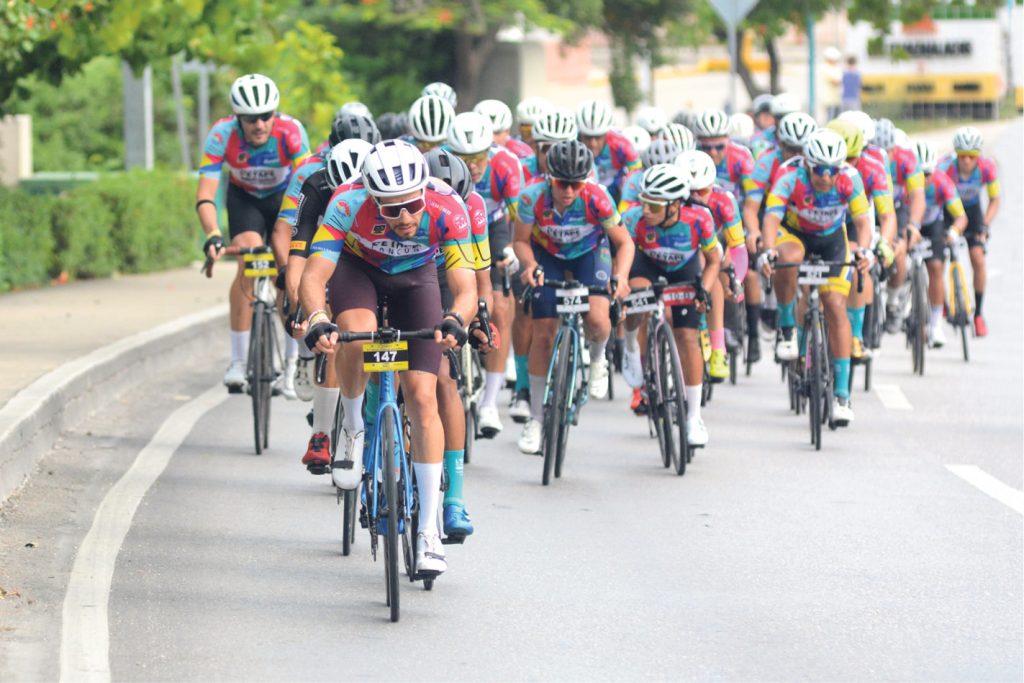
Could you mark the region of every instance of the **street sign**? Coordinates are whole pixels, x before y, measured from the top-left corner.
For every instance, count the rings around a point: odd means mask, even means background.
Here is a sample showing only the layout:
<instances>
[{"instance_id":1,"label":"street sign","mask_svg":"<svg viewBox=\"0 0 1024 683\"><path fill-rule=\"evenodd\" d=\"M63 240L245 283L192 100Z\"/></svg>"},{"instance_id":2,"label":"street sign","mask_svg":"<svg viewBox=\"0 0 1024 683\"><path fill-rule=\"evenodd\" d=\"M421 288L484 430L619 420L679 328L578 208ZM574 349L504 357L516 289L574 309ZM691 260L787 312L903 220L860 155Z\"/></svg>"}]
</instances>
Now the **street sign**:
<instances>
[{"instance_id":1,"label":"street sign","mask_svg":"<svg viewBox=\"0 0 1024 683\"><path fill-rule=\"evenodd\" d=\"M723 20L727 23L734 24L738 24L753 8L757 4L758 0L709 0L710 3Z\"/></svg>"}]
</instances>

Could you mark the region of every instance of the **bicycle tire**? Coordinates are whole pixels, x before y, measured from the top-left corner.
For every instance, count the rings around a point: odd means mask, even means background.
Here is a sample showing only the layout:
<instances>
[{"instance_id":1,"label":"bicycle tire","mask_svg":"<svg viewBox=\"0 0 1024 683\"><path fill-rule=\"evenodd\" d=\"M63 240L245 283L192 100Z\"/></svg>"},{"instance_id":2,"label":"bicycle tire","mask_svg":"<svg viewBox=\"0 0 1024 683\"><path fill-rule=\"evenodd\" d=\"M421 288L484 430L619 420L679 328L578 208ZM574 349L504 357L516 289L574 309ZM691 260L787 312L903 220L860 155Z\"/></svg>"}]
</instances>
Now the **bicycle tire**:
<instances>
[{"instance_id":1,"label":"bicycle tire","mask_svg":"<svg viewBox=\"0 0 1024 683\"><path fill-rule=\"evenodd\" d=\"M462 376L459 391L464 410L465 437L464 444L464 464L471 462L473 445L476 435L475 408L473 397L475 393L476 371L473 361L473 355L470 345L464 344L461 353Z\"/></svg>"},{"instance_id":2,"label":"bicycle tire","mask_svg":"<svg viewBox=\"0 0 1024 683\"><path fill-rule=\"evenodd\" d=\"M542 444L543 460L542 484L546 486L550 484L560 438L560 431L562 419L561 412L566 399L565 392L568 370L569 333L565 332L556 338L556 345L554 350L556 361L552 367L548 380L547 401L544 407L544 414Z\"/></svg>"},{"instance_id":3,"label":"bicycle tire","mask_svg":"<svg viewBox=\"0 0 1024 683\"><path fill-rule=\"evenodd\" d=\"M386 507L387 531L384 545L387 603L390 608L390 621L395 622L399 621L400 611L398 572L398 515L399 501L397 491L397 484L395 456L395 419L392 411L388 410L383 412L381 429L382 467L384 474L384 492Z\"/></svg>"},{"instance_id":4,"label":"bicycle tire","mask_svg":"<svg viewBox=\"0 0 1024 683\"><path fill-rule=\"evenodd\" d=\"M464 415L465 430L464 453L464 464L468 464L472 458L474 444L477 426L476 409L471 403L466 409Z\"/></svg>"},{"instance_id":5,"label":"bicycle tire","mask_svg":"<svg viewBox=\"0 0 1024 683\"><path fill-rule=\"evenodd\" d=\"M646 351L645 356L647 362L644 368L645 378L645 390L648 403L647 414L649 425L654 427L654 435L657 439L663 468L669 468L672 463L670 448L666 441L664 414L661 408L663 397L661 388L660 373L661 362L657 350L657 327L652 325L648 327L646 338Z\"/></svg>"},{"instance_id":6,"label":"bicycle tire","mask_svg":"<svg viewBox=\"0 0 1024 683\"><path fill-rule=\"evenodd\" d=\"M963 273L958 262L954 262L951 266L956 310L956 315L955 322L960 331L963 358L965 362L969 362L968 333L969 317L967 311L967 304L963 284Z\"/></svg>"},{"instance_id":7,"label":"bicycle tire","mask_svg":"<svg viewBox=\"0 0 1024 683\"><path fill-rule=\"evenodd\" d=\"M821 450L821 428L823 411L824 387L824 378L822 373L824 360L823 356L821 328L821 315L819 310L813 308L810 314L810 330L811 336L808 349L811 359L809 370L809 411L808 409L811 435L811 443L815 446L815 450Z\"/></svg>"},{"instance_id":8,"label":"bicycle tire","mask_svg":"<svg viewBox=\"0 0 1024 683\"><path fill-rule=\"evenodd\" d=\"M274 367L275 345L276 339L274 325L274 312L269 308L265 308L263 314L263 324L264 328L263 339L263 381L266 386L261 393L262 429L263 449L269 448L269 441L270 409L273 392L273 385L276 378Z\"/></svg>"},{"instance_id":9,"label":"bicycle tire","mask_svg":"<svg viewBox=\"0 0 1024 683\"><path fill-rule=\"evenodd\" d=\"M659 348L663 393L662 409L664 413L664 424L667 443L671 444L670 448L672 464L677 475L681 476L685 474L687 464L692 456L687 433L687 407L685 401L685 385L682 373L682 369L677 347L673 333L667 325L662 325L659 329ZM663 390L668 385L669 391Z\"/></svg>"},{"instance_id":10,"label":"bicycle tire","mask_svg":"<svg viewBox=\"0 0 1024 683\"><path fill-rule=\"evenodd\" d=\"M605 355L608 366L608 385L607 400L610 401L614 400L614 389L615 359L615 336L614 330L606 345L605 350Z\"/></svg>"},{"instance_id":11,"label":"bicycle tire","mask_svg":"<svg viewBox=\"0 0 1024 683\"><path fill-rule=\"evenodd\" d=\"M265 304L261 301L256 301L253 305L253 311L248 359L248 371L249 389L252 406L255 451L258 456L263 451L261 395L264 390L262 378L263 365L262 360L262 320Z\"/></svg>"},{"instance_id":12,"label":"bicycle tire","mask_svg":"<svg viewBox=\"0 0 1024 683\"><path fill-rule=\"evenodd\" d=\"M569 415L569 406L573 404L577 420L581 406L580 400L581 392L587 390L587 385L582 380L582 358L579 346L581 342L578 336L572 334L568 348L568 355L563 377L567 388L565 400L561 402L560 425L558 432L557 450L555 454L554 473L555 478L560 478L567 450L568 437L571 426ZM570 376L572 358L578 361L576 372Z\"/></svg>"},{"instance_id":13,"label":"bicycle tire","mask_svg":"<svg viewBox=\"0 0 1024 683\"><path fill-rule=\"evenodd\" d=\"M924 269L922 265L917 271L917 276L915 280L915 289L913 307L915 319L916 335L914 341L918 356L917 372L922 377L925 369L925 351L927 343L927 330L929 314L926 295L927 286L924 280Z\"/></svg>"}]
</instances>

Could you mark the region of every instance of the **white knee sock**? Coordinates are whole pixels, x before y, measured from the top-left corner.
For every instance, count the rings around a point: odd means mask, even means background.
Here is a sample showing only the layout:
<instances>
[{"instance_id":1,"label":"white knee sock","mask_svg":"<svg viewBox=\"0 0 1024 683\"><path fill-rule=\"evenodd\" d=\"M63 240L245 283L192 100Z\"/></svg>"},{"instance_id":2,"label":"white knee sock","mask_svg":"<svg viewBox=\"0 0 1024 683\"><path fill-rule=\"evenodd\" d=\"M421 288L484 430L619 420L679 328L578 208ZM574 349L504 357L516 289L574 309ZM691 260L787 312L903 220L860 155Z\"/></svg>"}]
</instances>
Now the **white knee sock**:
<instances>
[{"instance_id":1,"label":"white knee sock","mask_svg":"<svg viewBox=\"0 0 1024 683\"><path fill-rule=\"evenodd\" d=\"M247 362L247 357L250 338L250 331L235 331L230 331L231 355L231 361L234 362L238 361Z\"/></svg>"},{"instance_id":2,"label":"white knee sock","mask_svg":"<svg viewBox=\"0 0 1024 683\"><path fill-rule=\"evenodd\" d=\"M484 392L481 402L481 407L486 407L488 406L497 407L497 399L501 389L505 382L505 372L493 372L487 371Z\"/></svg>"},{"instance_id":3,"label":"white knee sock","mask_svg":"<svg viewBox=\"0 0 1024 683\"><path fill-rule=\"evenodd\" d=\"M437 534L437 511L440 498L440 491L443 463L425 463L413 462L417 483L419 502L418 532L429 534Z\"/></svg>"},{"instance_id":4,"label":"white knee sock","mask_svg":"<svg viewBox=\"0 0 1024 683\"><path fill-rule=\"evenodd\" d=\"M290 361L294 361L298 358L299 352L299 348L298 341L292 337L288 336L285 343L285 358Z\"/></svg>"},{"instance_id":5,"label":"white knee sock","mask_svg":"<svg viewBox=\"0 0 1024 683\"><path fill-rule=\"evenodd\" d=\"M326 388L315 385L313 401L313 425L312 430L314 434L320 432L330 435L333 425L340 390L336 388Z\"/></svg>"},{"instance_id":6,"label":"white knee sock","mask_svg":"<svg viewBox=\"0 0 1024 683\"><path fill-rule=\"evenodd\" d=\"M364 430L364 423L362 414L364 394L360 393L357 397L349 398L341 394L340 399L344 410L343 427L350 435L355 435Z\"/></svg>"},{"instance_id":7,"label":"white knee sock","mask_svg":"<svg viewBox=\"0 0 1024 683\"><path fill-rule=\"evenodd\" d=\"M702 384L685 387L685 392L687 403L688 418L697 419L701 418L701 404Z\"/></svg>"},{"instance_id":8,"label":"white knee sock","mask_svg":"<svg viewBox=\"0 0 1024 683\"><path fill-rule=\"evenodd\" d=\"M590 357L592 363L598 359L603 359L605 356L605 350L608 342L608 338L596 341L590 341L589 346Z\"/></svg>"},{"instance_id":9,"label":"white knee sock","mask_svg":"<svg viewBox=\"0 0 1024 683\"><path fill-rule=\"evenodd\" d=\"M942 313L944 307L940 304L931 306L930 317L930 329L934 329L941 324Z\"/></svg>"},{"instance_id":10,"label":"white knee sock","mask_svg":"<svg viewBox=\"0 0 1024 683\"><path fill-rule=\"evenodd\" d=\"M625 330L625 349L631 353L636 353L640 351L639 347L638 338L640 329L639 326L635 329L631 330L627 328Z\"/></svg>"}]
</instances>

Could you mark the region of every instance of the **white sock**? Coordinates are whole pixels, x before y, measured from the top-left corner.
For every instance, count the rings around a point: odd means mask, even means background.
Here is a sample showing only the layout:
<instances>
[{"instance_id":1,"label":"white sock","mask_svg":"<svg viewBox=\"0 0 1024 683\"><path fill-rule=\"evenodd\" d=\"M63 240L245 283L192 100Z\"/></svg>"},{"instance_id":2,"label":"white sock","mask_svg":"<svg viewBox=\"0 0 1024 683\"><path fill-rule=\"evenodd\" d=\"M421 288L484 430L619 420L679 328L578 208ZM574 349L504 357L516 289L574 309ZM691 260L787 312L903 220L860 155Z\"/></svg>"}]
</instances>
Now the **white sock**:
<instances>
[{"instance_id":1,"label":"white sock","mask_svg":"<svg viewBox=\"0 0 1024 683\"><path fill-rule=\"evenodd\" d=\"M287 336L285 344L285 360L295 362L299 354L299 345L297 340L290 336Z\"/></svg>"},{"instance_id":2,"label":"white sock","mask_svg":"<svg viewBox=\"0 0 1024 683\"><path fill-rule=\"evenodd\" d=\"M298 349L299 357L305 360L309 360L314 359L315 355L306 345L304 341L298 344Z\"/></svg>"},{"instance_id":3,"label":"white sock","mask_svg":"<svg viewBox=\"0 0 1024 683\"><path fill-rule=\"evenodd\" d=\"M701 416L701 404L702 384L685 387L685 392L687 403L688 419L699 419Z\"/></svg>"},{"instance_id":4,"label":"white sock","mask_svg":"<svg viewBox=\"0 0 1024 683\"><path fill-rule=\"evenodd\" d=\"M598 359L605 359L605 349L609 338L605 338L597 341L591 341L589 344L590 357L592 363Z\"/></svg>"},{"instance_id":5,"label":"white sock","mask_svg":"<svg viewBox=\"0 0 1024 683\"><path fill-rule=\"evenodd\" d=\"M901 288L897 287L887 286L887 292L889 304L890 306L895 305L898 300L900 289Z\"/></svg>"},{"instance_id":6,"label":"white sock","mask_svg":"<svg viewBox=\"0 0 1024 683\"><path fill-rule=\"evenodd\" d=\"M639 326L635 329L631 330L627 328L625 330L625 350L631 353L637 353L640 351L638 340L640 328Z\"/></svg>"},{"instance_id":7,"label":"white sock","mask_svg":"<svg viewBox=\"0 0 1024 683\"><path fill-rule=\"evenodd\" d=\"M546 376L540 376L529 374L530 394L530 417L535 420L542 421L543 415L543 409L546 380Z\"/></svg>"},{"instance_id":8,"label":"white sock","mask_svg":"<svg viewBox=\"0 0 1024 683\"><path fill-rule=\"evenodd\" d=\"M340 393L340 400L344 410L343 427L350 435L355 435L364 430L364 424L362 412L363 406L364 394L360 393L357 397L349 398Z\"/></svg>"},{"instance_id":9,"label":"white sock","mask_svg":"<svg viewBox=\"0 0 1024 683\"><path fill-rule=\"evenodd\" d=\"M437 511L440 498L440 491L443 463L425 463L413 462L417 483L417 488L419 499L419 518L417 531L426 534L438 534L437 525Z\"/></svg>"},{"instance_id":10,"label":"white sock","mask_svg":"<svg viewBox=\"0 0 1024 683\"><path fill-rule=\"evenodd\" d=\"M936 329L937 326L941 324L942 313L944 307L940 304L931 306L930 317L930 329Z\"/></svg>"},{"instance_id":11,"label":"white sock","mask_svg":"<svg viewBox=\"0 0 1024 683\"><path fill-rule=\"evenodd\" d=\"M231 361L234 362L238 361L245 362L247 358L250 336L250 330L238 331L230 330L231 356Z\"/></svg>"},{"instance_id":12,"label":"white sock","mask_svg":"<svg viewBox=\"0 0 1024 683\"><path fill-rule=\"evenodd\" d=\"M481 407L497 407L497 400L501 389L505 383L505 372L493 372L487 371L484 392L481 402Z\"/></svg>"},{"instance_id":13,"label":"white sock","mask_svg":"<svg viewBox=\"0 0 1024 683\"><path fill-rule=\"evenodd\" d=\"M320 432L330 435L332 430L340 390L336 388L326 388L314 385L313 410L313 423L312 430L314 434Z\"/></svg>"}]
</instances>

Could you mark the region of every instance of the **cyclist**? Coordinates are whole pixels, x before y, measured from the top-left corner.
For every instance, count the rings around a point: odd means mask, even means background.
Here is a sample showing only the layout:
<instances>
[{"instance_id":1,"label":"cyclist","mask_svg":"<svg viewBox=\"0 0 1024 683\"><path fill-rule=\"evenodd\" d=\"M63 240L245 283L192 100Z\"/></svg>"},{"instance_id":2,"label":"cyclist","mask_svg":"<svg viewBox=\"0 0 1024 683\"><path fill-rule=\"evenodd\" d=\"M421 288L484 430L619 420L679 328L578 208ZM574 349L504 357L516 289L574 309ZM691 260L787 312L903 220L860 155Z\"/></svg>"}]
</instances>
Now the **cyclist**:
<instances>
[{"instance_id":1,"label":"cyclist","mask_svg":"<svg viewBox=\"0 0 1024 683\"><path fill-rule=\"evenodd\" d=\"M872 226L877 222L880 227L880 235L877 246L885 267L893 264L894 254L891 244L896 240L897 226L892 193L887 168L865 153L865 141L860 129L850 121L836 119L827 124L828 128L837 132L843 138L847 151L847 163L859 173L867 196L871 201L869 212ZM849 295L847 313L850 321L852 337L851 358L856 361L870 356L870 350L863 348L863 330L866 305L873 303L873 288L865 285L860 292L854 292ZM858 232L851 215L847 215L847 229L850 240L857 242ZM852 283L856 285L859 275L854 272ZM870 248L874 238L864 245Z\"/></svg>"},{"instance_id":2,"label":"cyclist","mask_svg":"<svg viewBox=\"0 0 1024 683\"><path fill-rule=\"evenodd\" d=\"M547 173L546 160L546 154L552 145L563 140L574 139L579 135L574 112L567 109L552 107L539 116L531 126L531 140L530 144L535 154L522 162L525 182L530 182L534 179Z\"/></svg>"},{"instance_id":3,"label":"cyclist","mask_svg":"<svg viewBox=\"0 0 1024 683\"><path fill-rule=\"evenodd\" d=\"M518 103L516 110L516 117L518 121L519 130L520 134L519 139L524 142L532 145L532 128L537 119L554 107L546 98L533 96L525 99Z\"/></svg>"},{"instance_id":4,"label":"cyclist","mask_svg":"<svg viewBox=\"0 0 1024 683\"><path fill-rule=\"evenodd\" d=\"M768 195L763 236L765 250L758 261L766 277L773 277L773 260L780 257L783 262L800 262L808 253L829 261L850 261L851 250L861 255L857 266L863 276L871 264L870 252L866 248L872 238L867 199L859 173L845 164L847 152L843 138L833 130L825 128L812 133L805 147L804 162L794 171L781 176ZM846 426L855 419L849 395L851 328L845 309L851 281L849 267L833 267L827 284L821 287L821 297L826 319L835 380L832 415L837 425ZM796 359L799 351L793 332L796 324L795 303L797 274L794 269L785 269L774 275L781 333L775 356L784 361ZM851 212L857 231L857 241L851 244L846 237L845 218L847 211Z\"/></svg>"},{"instance_id":5,"label":"cyclist","mask_svg":"<svg viewBox=\"0 0 1024 683\"><path fill-rule=\"evenodd\" d=\"M774 147L777 143L775 136L777 124L785 115L800 111L800 107L795 98L787 93L780 93L771 97L768 106L768 116L760 116L761 123L751 139L750 148L752 153L755 158L767 149Z\"/></svg>"},{"instance_id":6,"label":"cyclist","mask_svg":"<svg viewBox=\"0 0 1024 683\"><path fill-rule=\"evenodd\" d=\"M416 571L438 574L447 569L436 523L443 464L444 436L437 405L436 386L442 346L450 348L466 341L465 322L475 316L477 297L470 242L470 220L462 200L449 186L430 181L425 159L414 145L393 139L374 146L362 166L361 179L333 195L312 246L300 286L300 297L308 316L307 344L324 353L340 352L337 364L344 412L343 433L345 443L342 467L359 470L364 437L362 407L368 377L363 370L362 344L338 344L338 331L363 331L377 329L378 295L389 295L389 324L401 329L420 329L438 324L435 341L409 340L409 370L401 374L402 391L411 422L412 451L420 506ZM448 285L453 293L453 307L442 313L435 258L438 249L445 253ZM333 321L325 311L324 287L329 282Z\"/></svg>"},{"instance_id":7,"label":"cyclist","mask_svg":"<svg viewBox=\"0 0 1024 683\"><path fill-rule=\"evenodd\" d=\"M457 105L457 93L451 86L443 82L433 82L425 85L421 92L421 96L435 96L444 100L454 109Z\"/></svg>"},{"instance_id":8,"label":"cyclist","mask_svg":"<svg viewBox=\"0 0 1024 683\"><path fill-rule=\"evenodd\" d=\"M968 220L965 235L969 249L975 295L974 324L976 337L987 336L987 326L983 317L982 309L986 280L986 253L990 226L995 219L1001 203L999 183L995 161L981 155L983 143L982 135L976 127L967 126L956 129L953 139L954 155L946 157L938 163L937 169L950 177L957 186ZM984 185L988 198L988 205L983 214L981 204L981 190Z\"/></svg>"},{"instance_id":9,"label":"cyclist","mask_svg":"<svg viewBox=\"0 0 1024 683\"><path fill-rule=\"evenodd\" d=\"M837 118L838 120L845 121L852 123L859 128L863 136L864 142L864 153L868 156L873 158L884 167L888 168L888 156L885 151L871 142L875 138L876 130L875 122L870 115L860 110L845 110Z\"/></svg>"},{"instance_id":10,"label":"cyclist","mask_svg":"<svg viewBox=\"0 0 1024 683\"><path fill-rule=\"evenodd\" d=\"M517 444L523 453L538 453L541 443L541 424L546 376L558 325L552 289L540 287L535 271L538 265L556 279L570 270L574 279L588 286L609 286L612 273L618 277L617 286L609 294L622 299L628 291L627 279L634 252L633 244L622 225L613 201L603 186L589 180L593 165L593 156L588 147L579 141L570 140L556 143L547 153L549 176L525 188L519 197L514 246L522 268L521 279L534 288L531 305L533 328L528 364L530 387L531 415ZM590 348L590 394L600 399L607 390L608 367L604 352L611 330L608 299L593 295L585 321ZM618 251L612 265L606 236Z\"/></svg>"},{"instance_id":11,"label":"cyclist","mask_svg":"<svg viewBox=\"0 0 1024 683\"><path fill-rule=\"evenodd\" d=\"M651 143L652 137L648 131L639 125L632 125L624 127L621 132L629 141L633 146L637 153L642 156L643 153Z\"/></svg>"},{"instance_id":12,"label":"cyclist","mask_svg":"<svg viewBox=\"0 0 1024 683\"><path fill-rule=\"evenodd\" d=\"M659 132L656 138L664 138L673 142L680 152L692 150L696 148L696 142L691 130L685 126L674 122L669 124Z\"/></svg>"},{"instance_id":13,"label":"cyclist","mask_svg":"<svg viewBox=\"0 0 1024 683\"><path fill-rule=\"evenodd\" d=\"M615 201L619 199L625 177L642 166L638 154L626 137L612 128L612 109L605 103L598 100L587 100L577 108L576 115L580 141L586 145L593 155L599 183L606 189Z\"/></svg>"},{"instance_id":14,"label":"cyclist","mask_svg":"<svg viewBox=\"0 0 1024 683\"><path fill-rule=\"evenodd\" d=\"M641 160L644 170L658 164L666 164L673 163L681 151L675 143L667 138L660 137L655 139L641 155ZM633 207L639 206L643 174L643 169L632 173L627 177L618 206L620 214Z\"/></svg>"},{"instance_id":15,"label":"cyclist","mask_svg":"<svg viewBox=\"0 0 1024 683\"><path fill-rule=\"evenodd\" d=\"M752 139L756 129L752 117L744 112L738 112L731 115L729 121L729 136L732 141L740 145L749 149L752 143Z\"/></svg>"},{"instance_id":16,"label":"cyclist","mask_svg":"<svg viewBox=\"0 0 1024 683\"><path fill-rule=\"evenodd\" d=\"M667 126L669 122L667 117L661 109L651 106L641 107L637 112L636 117L636 125L645 130L651 137L655 136Z\"/></svg>"},{"instance_id":17,"label":"cyclist","mask_svg":"<svg viewBox=\"0 0 1024 683\"><path fill-rule=\"evenodd\" d=\"M381 134L382 140L397 139L409 135L407 115L403 113L385 112L376 118L375 122Z\"/></svg>"},{"instance_id":18,"label":"cyclist","mask_svg":"<svg viewBox=\"0 0 1024 683\"><path fill-rule=\"evenodd\" d=\"M795 169L803 152L803 148L810 135L819 129L816 121L808 114L801 112L794 112L783 117L777 126L776 135L778 144L774 148L767 149L758 156L751 176L752 186L745 196L743 211L752 215L747 222L755 220L763 205L766 192L772 188L780 175Z\"/></svg>"},{"instance_id":19,"label":"cyclist","mask_svg":"<svg viewBox=\"0 0 1024 683\"><path fill-rule=\"evenodd\" d=\"M489 99L480 102L475 105L473 111L485 116L491 121L494 144L507 149L514 154L521 162L534 155L534 151L529 144L521 140L511 137L511 129L513 121L511 111L505 103L499 100Z\"/></svg>"},{"instance_id":20,"label":"cyclist","mask_svg":"<svg viewBox=\"0 0 1024 683\"><path fill-rule=\"evenodd\" d=\"M939 349L946 343L941 324L945 292L943 272L943 244L951 243L965 232L968 224L968 218L954 182L944 173L935 173L937 162L934 148L928 142L918 142L915 146L915 154L918 168L926 178L925 192L926 206L921 235L931 241L932 249L926 263L928 274L928 292L930 308L929 335L929 345ZM948 229L944 214L953 220Z\"/></svg>"},{"instance_id":21,"label":"cyclist","mask_svg":"<svg viewBox=\"0 0 1024 683\"><path fill-rule=\"evenodd\" d=\"M281 96L274 82L265 75L253 73L235 79L230 90L230 101L234 115L217 121L210 130L205 143L195 206L206 240L203 251L206 256L217 260L224 254L225 244L219 227L215 198L224 165L228 167L227 211L231 244L240 247L257 247L270 237L290 176L311 153L305 129L299 121L277 111ZM252 283L243 276L244 262L239 258L237 272L229 291L231 360L223 381L230 391L241 391L245 384L251 320Z\"/></svg>"},{"instance_id":22,"label":"cyclist","mask_svg":"<svg viewBox=\"0 0 1024 683\"><path fill-rule=\"evenodd\" d=\"M773 95L769 93L763 93L753 98L751 105L751 115L754 121L756 130L755 135L760 131L764 130L773 126L777 123L771 113L771 104L773 99Z\"/></svg>"},{"instance_id":23,"label":"cyclist","mask_svg":"<svg viewBox=\"0 0 1024 683\"><path fill-rule=\"evenodd\" d=\"M721 254L715 234L713 217L706 206L689 201L689 171L675 164L658 164L644 170L640 205L626 212L624 220L637 246L629 276L631 288L644 288L662 276L671 284L684 282L689 283L701 278L706 291L710 291L719 274ZM708 442L708 433L700 412L703 377L703 358L699 348L697 332L700 314L706 309L703 301L690 305L672 307L671 322L682 364L687 404L687 437L692 446L705 446ZM638 338L643 320L640 315L626 318L626 335L622 374L631 388L638 389L644 385ZM706 263L702 274L698 249L703 252Z\"/></svg>"},{"instance_id":24,"label":"cyclist","mask_svg":"<svg viewBox=\"0 0 1024 683\"><path fill-rule=\"evenodd\" d=\"M408 115L410 131L414 143L423 153L443 144L447 138L448 131L455 117L454 110L447 100L434 96L427 95L416 100L410 108Z\"/></svg>"},{"instance_id":25,"label":"cyclist","mask_svg":"<svg viewBox=\"0 0 1024 683\"><path fill-rule=\"evenodd\" d=\"M715 164L709 155L698 150L681 153L674 162L687 172L690 198L708 207L711 211L719 244L724 243L728 249L728 256L722 259L723 264L734 264L737 282L742 282L748 269L749 257L745 242L739 207L733 194L716 186L717 173ZM711 294L712 306L707 318L712 351L709 363L709 375L712 382L720 382L729 377L729 369L726 357L725 330L724 318L726 288L730 285L725 275L715 279L707 290ZM735 302L742 293L729 291L729 295Z\"/></svg>"},{"instance_id":26,"label":"cyclist","mask_svg":"<svg viewBox=\"0 0 1024 683\"><path fill-rule=\"evenodd\" d=\"M501 288L505 269L515 256L511 245L511 231L510 222L515 220L516 203L523 185L522 169L516 156L504 148L494 145L490 119L473 111L456 115L448 133L447 147L467 164L477 189L486 202L490 252L495 267L489 271L493 287ZM501 336L506 342L494 352L487 354L484 360L486 369L485 391L481 400L479 419L480 433L486 438L494 438L503 428L497 408L497 399L505 380L505 371L514 309L510 294L498 290L494 295L494 304L490 312Z\"/></svg>"}]
</instances>

